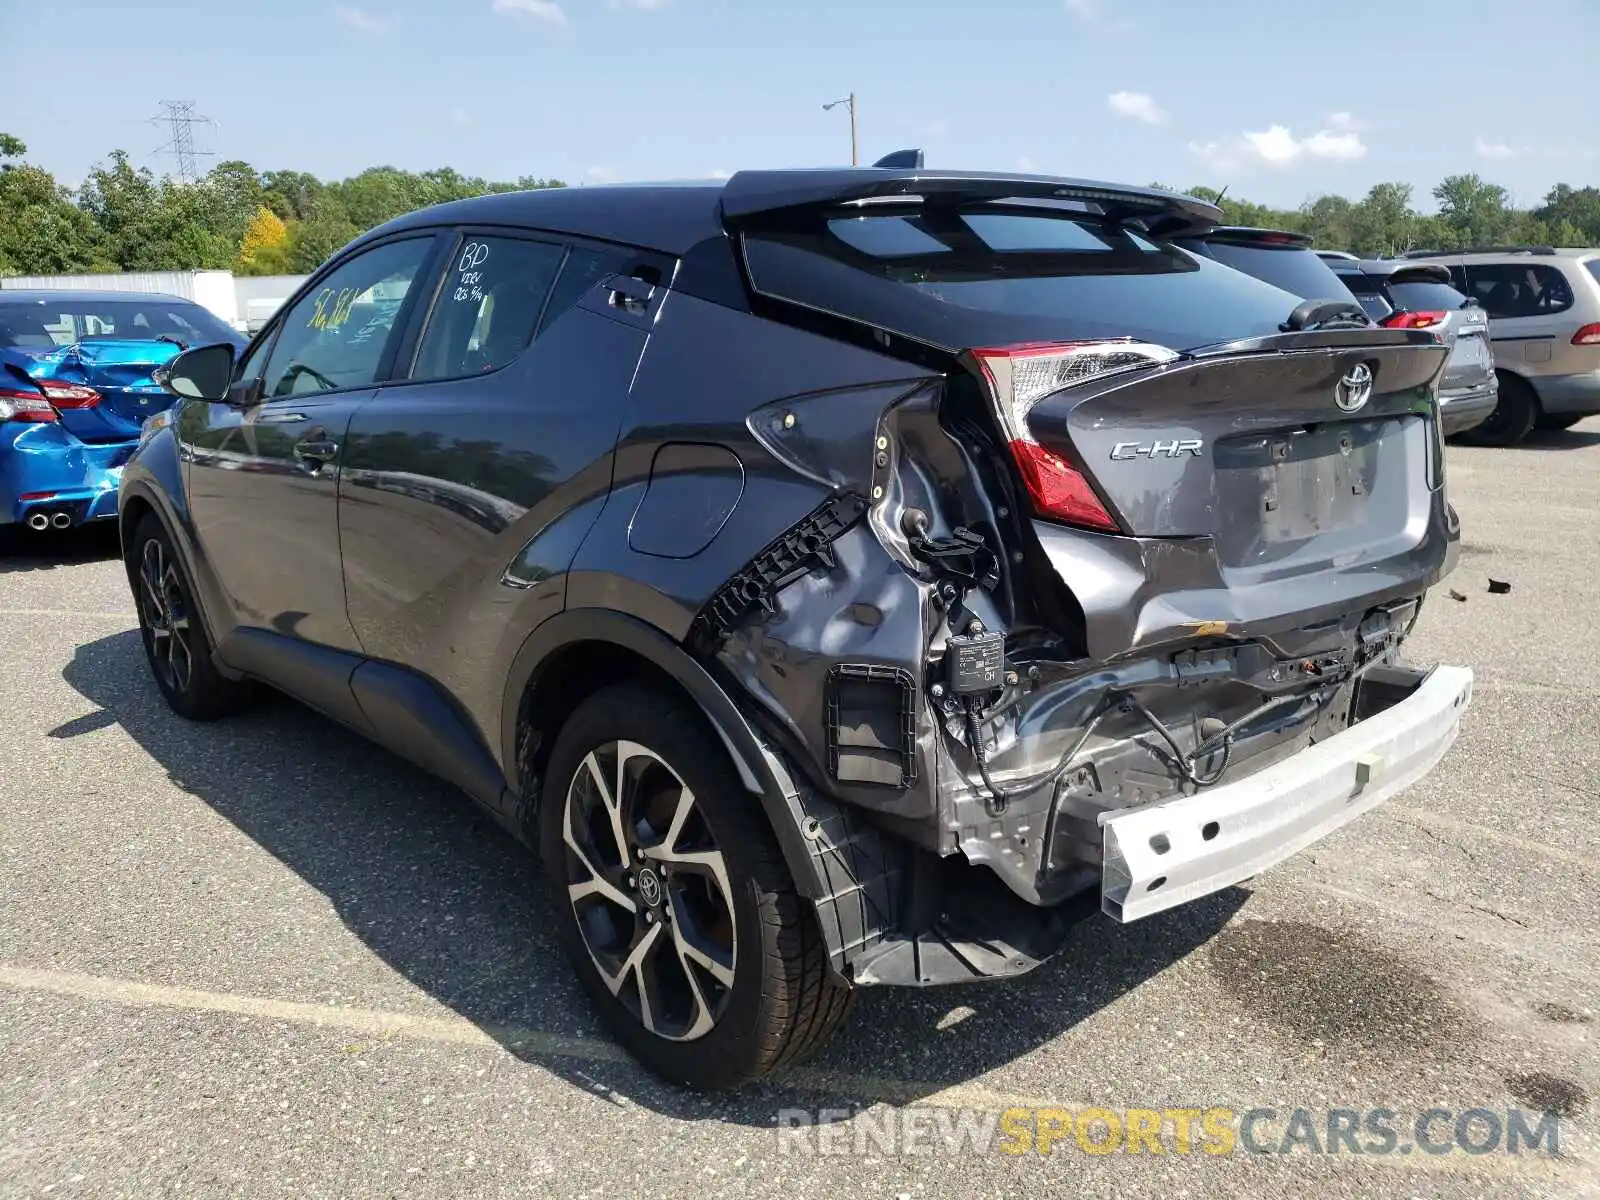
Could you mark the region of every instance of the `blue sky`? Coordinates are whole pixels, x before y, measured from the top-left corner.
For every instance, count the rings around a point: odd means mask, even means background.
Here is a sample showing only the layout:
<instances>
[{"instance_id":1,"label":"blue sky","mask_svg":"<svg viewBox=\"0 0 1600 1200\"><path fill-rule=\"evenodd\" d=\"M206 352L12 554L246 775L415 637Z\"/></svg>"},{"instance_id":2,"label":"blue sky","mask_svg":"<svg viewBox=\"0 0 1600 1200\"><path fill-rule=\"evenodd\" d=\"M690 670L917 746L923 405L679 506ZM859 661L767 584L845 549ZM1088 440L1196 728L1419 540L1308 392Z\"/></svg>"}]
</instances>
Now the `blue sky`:
<instances>
[{"instance_id":1,"label":"blue sky","mask_svg":"<svg viewBox=\"0 0 1600 1200\"><path fill-rule=\"evenodd\" d=\"M190 99L218 125L197 132L199 147L267 169L286 166L339 177L379 163L415 169L444 165L484 177L557 176L571 183L697 177L748 167L848 162L848 116L822 103L858 93L863 162L902 146L923 146L931 166L1034 170L1136 183L1230 185L1238 196L1289 206L1327 190L1356 196L1381 179L1412 182L1419 202L1442 175L1474 170L1508 187L1517 203L1535 203L1553 182L1595 183L1600 166L1592 69L1600 49L1600 0L1414 0L1292 4L1234 0L923 0L343 0L213 0L209 3L0 0L0 45L47 47L37 71L13 72L0 107L0 127L27 141L31 158L72 183L115 146L159 170L162 131L145 121L164 99ZM1535 58L1500 50L1531 43L1542 48Z\"/></svg>"}]
</instances>

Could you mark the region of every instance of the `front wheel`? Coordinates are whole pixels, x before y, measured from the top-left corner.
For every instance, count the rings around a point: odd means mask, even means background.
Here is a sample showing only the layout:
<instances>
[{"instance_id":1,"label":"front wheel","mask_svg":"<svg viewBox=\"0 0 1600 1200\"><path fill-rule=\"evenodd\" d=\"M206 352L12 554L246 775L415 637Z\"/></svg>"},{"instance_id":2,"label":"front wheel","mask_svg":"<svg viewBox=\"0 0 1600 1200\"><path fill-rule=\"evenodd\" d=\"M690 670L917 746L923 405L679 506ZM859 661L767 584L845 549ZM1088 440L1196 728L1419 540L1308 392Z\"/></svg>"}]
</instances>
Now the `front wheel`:
<instances>
[{"instance_id":1,"label":"front wheel","mask_svg":"<svg viewBox=\"0 0 1600 1200\"><path fill-rule=\"evenodd\" d=\"M641 1063L668 1080L707 1090L732 1089L782 1070L824 1043L847 1015L853 993L831 977L814 918L793 883L757 798L746 791L721 745L694 711L664 692L632 684L604 689L580 706L563 727L553 749L540 810L540 839L546 884L563 947L606 1024Z\"/></svg>"},{"instance_id":2,"label":"front wheel","mask_svg":"<svg viewBox=\"0 0 1600 1200\"><path fill-rule=\"evenodd\" d=\"M207 721L230 715L248 705L256 693L250 683L230 680L219 673L212 659L212 647L194 599L194 589L177 557L167 531L155 514L146 514L137 524L125 564L134 593L142 642L158 687L174 712L192 720Z\"/></svg>"}]
</instances>

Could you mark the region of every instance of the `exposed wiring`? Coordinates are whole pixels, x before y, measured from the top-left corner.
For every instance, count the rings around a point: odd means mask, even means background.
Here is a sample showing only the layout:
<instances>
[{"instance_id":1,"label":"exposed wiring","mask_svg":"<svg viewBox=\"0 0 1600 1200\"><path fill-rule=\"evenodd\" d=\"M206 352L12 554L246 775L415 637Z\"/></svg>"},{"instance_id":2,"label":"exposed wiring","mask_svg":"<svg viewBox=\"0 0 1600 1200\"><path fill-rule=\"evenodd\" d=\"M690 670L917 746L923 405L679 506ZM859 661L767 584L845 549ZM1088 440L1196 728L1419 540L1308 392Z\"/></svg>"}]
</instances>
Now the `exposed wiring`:
<instances>
[{"instance_id":1,"label":"exposed wiring","mask_svg":"<svg viewBox=\"0 0 1600 1200\"><path fill-rule=\"evenodd\" d=\"M997 816L1005 811L1011 799L1047 785L1052 785L1064 775L1090 738L1107 710L1104 700L1093 712L1079 737L1051 770L1033 779L1014 784L1007 790L1003 790L992 780L988 765L988 749L982 735L980 708L976 701L969 699L965 710L970 748L978 766L980 776L991 797L985 805L990 815Z\"/></svg>"}]
</instances>

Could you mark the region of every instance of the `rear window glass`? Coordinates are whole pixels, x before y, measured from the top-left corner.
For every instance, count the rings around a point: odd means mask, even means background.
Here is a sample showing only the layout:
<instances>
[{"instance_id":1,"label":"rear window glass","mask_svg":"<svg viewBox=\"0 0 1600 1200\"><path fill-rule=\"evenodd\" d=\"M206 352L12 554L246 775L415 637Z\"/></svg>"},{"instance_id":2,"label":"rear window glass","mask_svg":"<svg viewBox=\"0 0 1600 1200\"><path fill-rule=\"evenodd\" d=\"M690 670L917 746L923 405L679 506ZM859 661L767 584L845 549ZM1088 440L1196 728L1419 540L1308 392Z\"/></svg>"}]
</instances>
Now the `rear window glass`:
<instances>
[{"instance_id":1,"label":"rear window glass","mask_svg":"<svg viewBox=\"0 0 1600 1200\"><path fill-rule=\"evenodd\" d=\"M1591 276L1595 278L1597 282L1600 282L1600 259L1590 259L1585 264L1586 268Z\"/></svg>"},{"instance_id":2,"label":"rear window glass","mask_svg":"<svg viewBox=\"0 0 1600 1200\"><path fill-rule=\"evenodd\" d=\"M1204 250L1220 262L1283 289L1303 299L1349 299L1351 293L1327 263L1311 249L1238 243L1208 239Z\"/></svg>"},{"instance_id":3,"label":"rear window glass","mask_svg":"<svg viewBox=\"0 0 1600 1200\"><path fill-rule=\"evenodd\" d=\"M1057 215L997 208L928 206L923 209L864 215L788 215L783 226L747 230L743 250L758 292L858 320L932 345L961 349L1034 340L1129 336L1181 350L1275 332L1300 298L1172 244L1152 241L1106 220L1077 213Z\"/></svg>"},{"instance_id":4,"label":"rear window glass","mask_svg":"<svg viewBox=\"0 0 1600 1200\"><path fill-rule=\"evenodd\" d=\"M1410 281L1389 284L1388 292L1397 309L1410 312L1427 311L1452 311L1461 307L1467 298L1450 285L1440 282Z\"/></svg>"},{"instance_id":5,"label":"rear window glass","mask_svg":"<svg viewBox=\"0 0 1600 1200\"><path fill-rule=\"evenodd\" d=\"M0 347L47 350L76 343L103 340L171 340L190 346L240 340L232 329L208 310L180 298L145 300L71 300L0 304Z\"/></svg>"}]
</instances>

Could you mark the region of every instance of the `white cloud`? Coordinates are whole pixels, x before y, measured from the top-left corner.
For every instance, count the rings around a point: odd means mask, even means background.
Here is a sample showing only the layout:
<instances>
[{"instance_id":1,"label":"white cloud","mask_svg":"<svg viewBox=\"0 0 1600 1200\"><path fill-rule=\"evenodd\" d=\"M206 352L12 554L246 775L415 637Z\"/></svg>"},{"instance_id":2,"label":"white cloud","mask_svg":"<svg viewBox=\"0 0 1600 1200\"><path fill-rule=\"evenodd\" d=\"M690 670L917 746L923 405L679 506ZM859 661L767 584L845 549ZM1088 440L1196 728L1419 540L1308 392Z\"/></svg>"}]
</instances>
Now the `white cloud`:
<instances>
[{"instance_id":1,"label":"white cloud","mask_svg":"<svg viewBox=\"0 0 1600 1200\"><path fill-rule=\"evenodd\" d=\"M1306 160L1333 161L1356 161L1366 156L1367 146L1353 129L1321 129L1298 139L1287 126L1275 124L1262 131L1246 131L1237 138L1202 143L1190 142L1190 151L1218 171L1232 171L1251 164L1287 169Z\"/></svg>"},{"instance_id":2,"label":"white cloud","mask_svg":"<svg viewBox=\"0 0 1600 1200\"><path fill-rule=\"evenodd\" d=\"M721 168L717 168L710 171L707 177L714 180L725 180L731 178L732 172Z\"/></svg>"},{"instance_id":3,"label":"white cloud","mask_svg":"<svg viewBox=\"0 0 1600 1200\"><path fill-rule=\"evenodd\" d=\"M1036 173L1039 169L1038 164L1030 157L1024 156L1018 159L1017 167L1021 171L1027 173Z\"/></svg>"},{"instance_id":4,"label":"white cloud","mask_svg":"<svg viewBox=\"0 0 1600 1200\"><path fill-rule=\"evenodd\" d=\"M492 9L495 13L525 16L556 25L566 25L566 16L560 5L553 0L493 0Z\"/></svg>"},{"instance_id":5,"label":"white cloud","mask_svg":"<svg viewBox=\"0 0 1600 1200\"><path fill-rule=\"evenodd\" d=\"M335 5L332 11L336 19L357 32L370 35L380 35L387 31L392 22L390 17L368 12L362 9L346 5Z\"/></svg>"},{"instance_id":6,"label":"white cloud","mask_svg":"<svg viewBox=\"0 0 1600 1200\"><path fill-rule=\"evenodd\" d=\"M619 177L618 171L614 167L596 165L588 167L585 173L587 178L597 183L615 183Z\"/></svg>"},{"instance_id":7,"label":"white cloud","mask_svg":"<svg viewBox=\"0 0 1600 1200\"><path fill-rule=\"evenodd\" d=\"M1329 129L1342 132L1363 132L1369 127L1367 122L1347 111L1340 111L1329 114L1326 123Z\"/></svg>"},{"instance_id":8,"label":"white cloud","mask_svg":"<svg viewBox=\"0 0 1600 1200\"><path fill-rule=\"evenodd\" d=\"M1107 102L1112 111L1123 117L1147 123L1157 124L1166 120L1169 114L1157 104L1151 96L1145 93L1129 91L1118 91L1108 95Z\"/></svg>"},{"instance_id":9,"label":"white cloud","mask_svg":"<svg viewBox=\"0 0 1600 1200\"><path fill-rule=\"evenodd\" d=\"M1518 152L1516 148L1507 143L1487 140L1480 135L1475 138L1475 150L1478 156L1490 160L1503 160L1515 157Z\"/></svg>"},{"instance_id":10,"label":"white cloud","mask_svg":"<svg viewBox=\"0 0 1600 1200\"><path fill-rule=\"evenodd\" d=\"M936 119L929 122L922 128L925 135L935 137L943 136L949 132L949 123L942 119Z\"/></svg>"},{"instance_id":11,"label":"white cloud","mask_svg":"<svg viewBox=\"0 0 1600 1200\"><path fill-rule=\"evenodd\" d=\"M1070 14L1087 23L1093 23L1099 21L1101 14L1101 7L1100 0L1065 0L1064 6Z\"/></svg>"}]
</instances>

